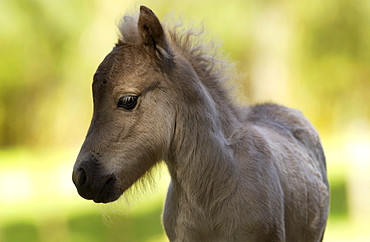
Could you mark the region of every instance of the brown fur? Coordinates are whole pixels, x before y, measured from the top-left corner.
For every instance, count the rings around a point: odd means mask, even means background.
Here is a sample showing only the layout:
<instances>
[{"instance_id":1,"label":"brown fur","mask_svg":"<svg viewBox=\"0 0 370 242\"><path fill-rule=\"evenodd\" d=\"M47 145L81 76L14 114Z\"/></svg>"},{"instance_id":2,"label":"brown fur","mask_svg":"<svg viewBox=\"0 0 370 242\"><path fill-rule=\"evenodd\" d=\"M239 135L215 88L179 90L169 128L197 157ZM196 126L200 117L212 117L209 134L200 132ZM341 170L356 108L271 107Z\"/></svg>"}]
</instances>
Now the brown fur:
<instances>
[{"instance_id":1,"label":"brown fur","mask_svg":"<svg viewBox=\"0 0 370 242\"><path fill-rule=\"evenodd\" d=\"M107 56L96 71L93 84L94 113L90 128L74 167L73 180L81 196L99 202L111 202L115 200L158 162L164 160L172 177L163 214L163 224L170 241L318 241L322 240L328 214L329 190L324 155L317 132L306 118L298 111L274 104L264 104L247 107L238 107L234 105L224 84L228 77L225 73L225 63L208 54L200 44L194 44L194 34L190 31L180 34L177 28L165 31L152 11L142 5L138 19L126 16L125 21L120 25L121 37L116 47ZM121 98L128 95L137 97L137 104L133 109L123 108L117 104Z\"/></svg>"}]
</instances>

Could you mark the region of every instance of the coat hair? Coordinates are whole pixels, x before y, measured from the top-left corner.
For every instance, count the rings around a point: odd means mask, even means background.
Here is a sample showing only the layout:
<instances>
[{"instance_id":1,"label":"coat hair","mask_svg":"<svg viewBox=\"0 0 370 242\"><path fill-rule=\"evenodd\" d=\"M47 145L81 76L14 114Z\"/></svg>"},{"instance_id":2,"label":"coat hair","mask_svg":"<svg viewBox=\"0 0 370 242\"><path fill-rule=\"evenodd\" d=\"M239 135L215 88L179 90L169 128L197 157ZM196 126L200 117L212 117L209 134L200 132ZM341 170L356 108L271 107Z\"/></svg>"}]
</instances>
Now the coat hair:
<instances>
[{"instance_id":1,"label":"coat hair","mask_svg":"<svg viewBox=\"0 0 370 242\"><path fill-rule=\"evenodd\" d=\"M325 158L318 133L309 121L299 111L275 104L267 103L242 107L235 105L229 91L225 86L226 81L230 78L226 62L219 59L198 40L198 34L192 30L181 32L177 26L171 29L164 28L153 12L145 6L141 6L139 16L125 16L119 27L121 36L115 48L103 60L94 76L93 87L94 113L89 130L74 167L72 178L80 195L85 198L104 203L115 201L129 188L154 166L163 160L167 165L171 178L163 214L163 225L170 241L322 241L329 210L329 186L327 178Z\"/></svg>"}]
</instances>

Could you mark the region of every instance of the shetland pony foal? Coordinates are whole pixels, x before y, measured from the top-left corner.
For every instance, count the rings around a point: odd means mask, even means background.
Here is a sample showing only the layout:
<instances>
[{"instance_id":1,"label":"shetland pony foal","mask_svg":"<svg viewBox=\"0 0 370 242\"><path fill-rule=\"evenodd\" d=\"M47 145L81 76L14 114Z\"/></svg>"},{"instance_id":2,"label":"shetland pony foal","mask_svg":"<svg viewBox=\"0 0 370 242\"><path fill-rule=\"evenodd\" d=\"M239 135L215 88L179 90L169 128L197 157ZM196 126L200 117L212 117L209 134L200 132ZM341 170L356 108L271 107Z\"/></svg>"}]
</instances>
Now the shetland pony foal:
<instances>
[{"instance_id":1,"label":"shetland pony foal","mask_svg":"<svg viewBox=\"0 0 370 242\"><path fill-rule=\"evenodd\" d=\"M106 56L94 75L93 87L94 112L90 128L75 164L72 177L80 196L98 203L108 203L116 200L141 177L162 160L166 163L172 179L169 187L163 215L164 227L170 241L322 241L328 214L329 189L324 155L317 132L306 118L298 111L274 104L265 104L241 108L234 106L223 85L227 76L214 58L207 55L199 44L191 44L191 33L180 34L175 30L164 31L158 19L150 9L141 6L138 21L128 16L120 27L122 36L113 50Z\"/></svg>"}]
</instances>

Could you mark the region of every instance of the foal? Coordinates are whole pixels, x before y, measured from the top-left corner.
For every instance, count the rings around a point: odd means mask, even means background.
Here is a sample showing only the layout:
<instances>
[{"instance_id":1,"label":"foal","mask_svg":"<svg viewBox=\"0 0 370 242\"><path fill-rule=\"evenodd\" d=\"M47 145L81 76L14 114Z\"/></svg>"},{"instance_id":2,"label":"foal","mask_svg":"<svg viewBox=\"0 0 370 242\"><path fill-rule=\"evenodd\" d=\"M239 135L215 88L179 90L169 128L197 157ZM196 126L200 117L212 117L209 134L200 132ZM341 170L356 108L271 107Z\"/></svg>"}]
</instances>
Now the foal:
<instances>
[{"instance_id":1,"label":"foal","mask_svg":"<svg viewBox=\"0 0 370 242\"><path fill-rule=\"evenodd\" d=\"M163 160L167 165L171 178L163 214L163 224L170 241L322 241L328 215L329 191L324 153L317 132L307 119L298 111L274 104L264 104L241 108L234 105L224 86L227 76L217 60L204 52L201 45L191 43L192 36L190 32L180 35L176 29L165 31L154 13L141 5L139 18L125 17L125 21L120 27L121 37L115 47L106 57L96 71L93 81L94 112L90 127L75 164L72 177L80 195L97 203L108 203L116 200L156 164Z\"/></svg>"}]
</instances>

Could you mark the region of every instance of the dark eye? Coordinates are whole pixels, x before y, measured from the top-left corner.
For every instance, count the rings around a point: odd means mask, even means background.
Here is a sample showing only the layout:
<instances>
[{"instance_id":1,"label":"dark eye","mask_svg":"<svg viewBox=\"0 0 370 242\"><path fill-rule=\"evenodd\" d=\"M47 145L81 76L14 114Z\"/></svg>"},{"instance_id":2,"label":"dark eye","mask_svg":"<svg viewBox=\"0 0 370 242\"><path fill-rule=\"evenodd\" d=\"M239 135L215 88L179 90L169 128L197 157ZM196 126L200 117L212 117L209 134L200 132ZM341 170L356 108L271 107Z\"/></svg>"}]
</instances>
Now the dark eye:
<instances>
[{"instance_id":1,"label":"dark eye","mask_svg":"<svg viewBox=\"0 0 370 242\"><path fill-rule=\"evenodd\" d=\"M120 97L120 98L117 104L117 107L122 108L124 108L130 110L134 109L137 103L138 96L128 95Z\"/></svg>"}]
</instances>

